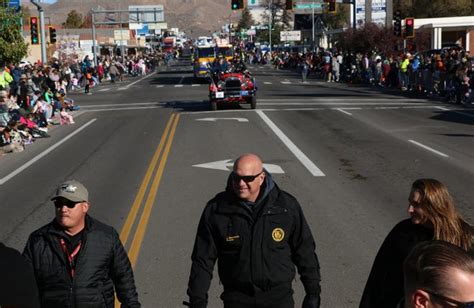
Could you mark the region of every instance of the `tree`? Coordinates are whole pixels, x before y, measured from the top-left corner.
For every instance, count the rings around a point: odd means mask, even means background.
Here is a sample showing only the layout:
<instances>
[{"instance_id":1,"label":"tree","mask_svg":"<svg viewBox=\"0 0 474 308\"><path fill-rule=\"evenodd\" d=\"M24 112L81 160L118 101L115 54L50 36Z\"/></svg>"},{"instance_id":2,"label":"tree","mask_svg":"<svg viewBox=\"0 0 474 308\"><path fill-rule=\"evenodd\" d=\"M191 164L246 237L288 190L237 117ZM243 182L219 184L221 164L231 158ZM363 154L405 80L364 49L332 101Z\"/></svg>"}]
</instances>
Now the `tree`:
<instances>
[{"instance_id":1,"label":"tree","mask_svg":"<svg viewBox=\"0 0 474 308\"><path fill-rule=\"evenodd\" d=\"M458 0L454 1L438 0L400 0L394 3L394 10L401 10L403 17L428 18L456 16L468 16L474 14L473 10L474 6L472 0Z\"/></svg>"},{"instance_id":2,"label":"tree","mask_svg":"<svg viewBox=\"0 0 474 308\"><path fill-rule=\"evenodd\" d=\"M237 29L239 32L243 29L250 29L254 24L255 23L249 9L246 6L245 8L242 12L241 18L238 24Z\"/></svg>"},{"instance_id":3,"label":"tree","mask_svg":"<svg viewBox=\"0 0 474 308\"><path fill-rule=\"evenodd\" d=\"M321 16L321 20L323 21L327 28L332 29L340 29L348 26L350 15L350 7L351 6L342 4L338 3L338 9L337 13L333 14L334 13L326 13L322 15Z\"/></svg>"},{"instance_id":4,"label":"tree","mask_svg":"<svg viewBox=\"0 0 474 308\"><path fill-rule=\"evenodd\" d=\"M11 63L17 64L28 54L28 46L22 35L21 26L21 22L22 14L15 11L2 5L0 8L0 65ZM1 4L5 4L5 1L0 1Z\"/></svg>"},{"instance_id":5,"label":"tree","mask_svg":"<svg viewBox=\"0 0 474 308\"><path fill-rule=\"evenodd\" d=\"M262 19L265 21L264 24L268 24L269 19L271 16L271 22L273 26L280 26L283 28L288 28L292 19L290 14L285 8L285 0L265 0L262 5L266 8L262 14Z\"/></svg>"},{"instance_id":6,"label":"tree","mask_svg":"<svg viewBox=\"0 0 474 308\"><path fill-rule=\"evenodd\" d=\"M291 13L285 9L285 0L266 0L262 2L265 9L262 14L263 26L268 26L268 22L271 17L272 31L272 44L279 44L280 40L280 32L289 29L292 18ZM257 39L261 41L269 41L269 35L268 30L262 30L257 33Z\"/></svg>"},{"instance_id":7,"label":"tree","mask_svg":"<svg viewBox=\"0 0 474 308\"><path fill-rule=\"evenodd\" d=\"M92 28L92 14L90 11L84 18L82 25L81 23L81 28Z\"/></svg>"},{"instance_id":8,"label":"tree","mask_svg":"<svg viewBox=\"0 0 474 308\"><path fill-rule=\"evenodd\" d=\"M67 28L73 28L71 29L81 28L83 21L82 15L75 10L73 10L68 13L66 20L63 24L64 27Z\"/></svg>"},{"instance_id":9,"label":"tree","mask_svg":"<svg viewBox=\"0 0 474 308\"><path fill-rule=\"evenodd\" d=\"M369 54L373 52L380 53L387 55L391 55L395 53L399 38L394 36L392 28L386 28L373 23L365 23L362 27L355 30L353 29L349 29L344 32L343 37L340 43L340 47L344 50L356 53L367 53Z\"/></svg>"}]
</instances>

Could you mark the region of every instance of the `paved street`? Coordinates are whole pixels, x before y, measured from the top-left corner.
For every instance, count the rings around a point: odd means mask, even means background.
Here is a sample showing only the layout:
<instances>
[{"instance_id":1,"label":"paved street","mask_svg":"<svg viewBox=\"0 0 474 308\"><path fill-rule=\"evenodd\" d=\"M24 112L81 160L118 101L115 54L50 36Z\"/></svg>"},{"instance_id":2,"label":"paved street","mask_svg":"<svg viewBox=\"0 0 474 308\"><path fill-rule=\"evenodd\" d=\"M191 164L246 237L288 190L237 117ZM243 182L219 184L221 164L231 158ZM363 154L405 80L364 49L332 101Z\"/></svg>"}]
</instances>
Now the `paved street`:
<instances>
[{"instance_id":1,"label":"paved street","mask_svg":"<svg viewBox=\"0 0 474 308\"><path fill-rule=\"evenodd\" d=\"M407 199L411 183L417 178L432 177L446 184L455 198L457 207L470 223L474 222L474 111L435 101L406 98L400 93L352 85L323 82L311 78L304 84L297 73L275 70L269 66L249 67L256 78L259 88L256 111L247 105L224 107L217 111L210 111L207 83L193 80L191 62L182 60L161 68L157 73L115 84L104 84L92 89L93 95L70 94L82 108L75 115L76 125L55 127L50 132L51 138L38 140L24 152L0 157L0 241L21 251L29 233L53 219L53 207L50 199L57 185L67 179L78 179L90 189L91 215L113 226L120 232L134 266L138 290L143 307L180 307L182 301L187 300L186 291L191 255L197 224L206 201L224 188L234 158L245 152L255 152L263 158L278 185L298 198L315 237L321 265L323 307L356 307L375 255L385 236L398 221L407 217ZM208 307L222 307L219 297L222 288L215 273ZM304 294L301 284L297 278L294 284L297 307L301 305Z\"/></svg>"}]
</instances>

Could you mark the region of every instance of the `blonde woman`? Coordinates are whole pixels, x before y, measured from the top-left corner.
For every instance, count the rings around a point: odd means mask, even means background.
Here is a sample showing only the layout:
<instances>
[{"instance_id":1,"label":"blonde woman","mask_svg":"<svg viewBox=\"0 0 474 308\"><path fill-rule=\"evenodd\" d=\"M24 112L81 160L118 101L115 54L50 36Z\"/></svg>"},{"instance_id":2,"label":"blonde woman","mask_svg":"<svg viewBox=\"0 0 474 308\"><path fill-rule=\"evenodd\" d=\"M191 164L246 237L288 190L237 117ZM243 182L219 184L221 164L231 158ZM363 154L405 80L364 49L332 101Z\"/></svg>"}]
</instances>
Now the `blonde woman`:
<instances>
[{"instance_id":1,"label":"blonde woman","mask_svg":"<svg viewBox=\"0 0 474 308\"><path fill-rule=\"evenodd\" d=\"M387 236L376 257L361 299L360 307L366 308L371 307L382 307L387 308L396 307L404 295L403 274L403 262L414 246L422 241L435 240L445 241L455 245L474 255L474 246L473 242L474 228L465 221L455 208L454 202L445 185L434 179L420 179L413 182L408 201L408 212L410 218L399 222Z\"/></svg>"}]
</instances>

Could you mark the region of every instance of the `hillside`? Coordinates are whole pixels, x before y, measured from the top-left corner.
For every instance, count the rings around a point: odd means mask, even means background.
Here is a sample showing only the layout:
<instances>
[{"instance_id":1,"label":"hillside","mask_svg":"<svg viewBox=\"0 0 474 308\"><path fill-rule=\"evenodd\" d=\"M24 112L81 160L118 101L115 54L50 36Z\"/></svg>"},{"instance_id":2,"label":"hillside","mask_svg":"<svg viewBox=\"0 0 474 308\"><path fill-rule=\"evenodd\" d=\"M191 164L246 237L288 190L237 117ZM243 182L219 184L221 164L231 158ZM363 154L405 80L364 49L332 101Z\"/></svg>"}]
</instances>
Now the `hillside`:
<instances>
[{"instance_id":1,"label":"hillside","mask_svg":"<svg viewBox=\"0 0 474 308\"><path fill-rule=\"evenodd\" d=\"M169 27L176 27L187 32L192 36L204 35L216 31L225 23L232 19L232 22L237 22L240 17L240 13L230 11L230 0L162 0L158 1L154 0L136 0L132 1L124 0L59 0L54 4L45 7L45 16L50 17L53 24L60 24L65 21L68 13L74 9L84 16L89 12L91 8L114 9L127 9L129 5L150 5L163 4L165 8L165 19Z\"/></svg>"}]
</instances>

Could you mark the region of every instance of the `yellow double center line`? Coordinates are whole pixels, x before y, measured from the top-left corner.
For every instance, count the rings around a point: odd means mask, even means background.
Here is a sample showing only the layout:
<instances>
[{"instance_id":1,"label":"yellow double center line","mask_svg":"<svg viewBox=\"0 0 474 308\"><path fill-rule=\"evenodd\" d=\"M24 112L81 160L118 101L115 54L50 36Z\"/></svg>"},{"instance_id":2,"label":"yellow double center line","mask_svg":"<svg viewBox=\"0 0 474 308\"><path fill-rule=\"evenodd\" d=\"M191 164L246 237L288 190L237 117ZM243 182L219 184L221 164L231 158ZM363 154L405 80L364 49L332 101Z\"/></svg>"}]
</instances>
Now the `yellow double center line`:
<instances>
[{"instance_id":1,"label":"yellow double center line","mask_svg":"<svg viewBox=\"0 0 474 308\"><path fill-rule=\"evenodd\" d=\"M159 144L153 156L134 202L120 234L120 239L125 247L128 240L139 211L145 197L147 189L152 179L152 181L139 222L136 227L135 233L129 251L129 258L133 268L136 264L139 253L146 231L152 208L156 198L157 193L175 134L180 115L178 114L172 114L167 124ZM155 173L157 165L158 167Z\"/></svg>"}]
</instances>

